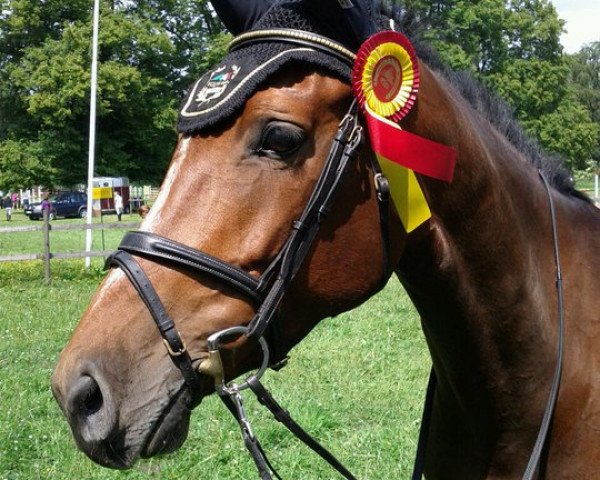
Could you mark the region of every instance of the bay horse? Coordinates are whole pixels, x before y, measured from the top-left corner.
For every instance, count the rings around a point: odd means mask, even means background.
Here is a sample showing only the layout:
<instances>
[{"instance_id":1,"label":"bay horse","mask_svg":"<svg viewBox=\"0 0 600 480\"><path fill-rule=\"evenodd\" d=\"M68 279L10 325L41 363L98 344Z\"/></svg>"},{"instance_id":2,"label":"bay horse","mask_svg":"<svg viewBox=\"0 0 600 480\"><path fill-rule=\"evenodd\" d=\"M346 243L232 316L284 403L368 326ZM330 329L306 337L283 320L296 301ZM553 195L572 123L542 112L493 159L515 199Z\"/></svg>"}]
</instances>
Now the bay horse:
<instances>
[{"instance_id":1,"label":"bay horse","mask_svg":"<svg viewBox=\"0 0 600 480\"><path fill-rule=\"evenodd\" d=\"M421 176L417 177L432 212L431 220L407 235L394 208L382 209L374 179L378 174L368 142L356 145L331 206L320 217L314 241L281 289L282 301L271 305L277 316L265 333L280 359L322 319L353 308L379 291L393 272L399 277L420 315L437 382L433 397L424 472L428 479L514 479L522 476L538 433L555 369L559 326L552 228L554 215L564 282L564 348L562 378L539 475L546 479L595 478L600 466L600 381L600 211L573 189L566 174L545 158L524 137L504 108L468 78L449 73L420 51L421 86L417 103L401 124L405 130L457 149L457 161L453 182L447 183ZM234 327L246 327L260 316L264 295L253 295L276 282L271 266L285 264L284 252L294 234L307 228L302 219L332 152L335 135L353 101L349 83L322 63L317 65L304 58L285 63L262 79L234 113L201 130L181 133L159 196L142 225L142 233L133 233L121 248L127 254L112 260L118 265L104 280L59 359L52 381L52 390L71 427L77 446L96 462L112 468L129 468L137 459L176 449L185 441L191 409L215 390L215 381L206 365L213 334ZM262 364L261 349L255 339L242 334L222 343L222 376L230 380ZM237 75L235 69L218 70L194 97L204 101ZM324 49L321 37L304 32L304 50ZM343 51L331 40L325 55L333 57ZM550 191L539 178L539 168L550 178Z\"/></svg>"}]
</instances>

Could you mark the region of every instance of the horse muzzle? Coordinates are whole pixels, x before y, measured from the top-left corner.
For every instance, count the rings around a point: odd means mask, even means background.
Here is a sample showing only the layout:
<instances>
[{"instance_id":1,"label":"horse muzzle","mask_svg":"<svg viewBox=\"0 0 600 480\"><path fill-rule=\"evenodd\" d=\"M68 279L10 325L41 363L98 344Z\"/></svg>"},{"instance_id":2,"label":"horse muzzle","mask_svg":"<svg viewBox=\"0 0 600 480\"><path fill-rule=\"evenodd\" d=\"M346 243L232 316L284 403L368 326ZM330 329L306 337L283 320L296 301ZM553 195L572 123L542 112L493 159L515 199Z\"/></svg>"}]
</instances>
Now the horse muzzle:
<instances>
[{"instance_id":1,"label":"horse muzzle","mask_svg":"<svg viewBox=\"0 0 600 480\"><path fill-rule=\"evenodd\" d=\"M177 377L176 383L171 383L167 391L161 392L157 402L147 403L147 395L140 395L139 402L126 405L119 401L121 389L110 385L102 370L93 362L86 362L72 374L65 375L66 370L56 369L52 383L52 390L55 398L68 422L77 445L91 460L103 466L116 469L126 469L131 467L139 457L145 458L177 450L186 440L188 431L192 404L191 396L185 384ZM207 380L206 385L206 394L211 386ZM132 397L127 397L130 403Z\"/></svg>"},{"instance_id":2,"label":"horse muzzle","mask_svg":"<svg viewBox=\"0 0 600 480\"><path fill-rule=\"evenodd\" d=\"M97 463L113 468L128 468L131 463L126 455L121 453L117 456L113 455L116 449L122 450L123 440L118 433L118 414L108 383L98 368L91 362L87 362L77 373L63 377L64 370L56 370L53 377L52 390L56 400L67 419L78 447Z\"/></svg>"}]
</instances>

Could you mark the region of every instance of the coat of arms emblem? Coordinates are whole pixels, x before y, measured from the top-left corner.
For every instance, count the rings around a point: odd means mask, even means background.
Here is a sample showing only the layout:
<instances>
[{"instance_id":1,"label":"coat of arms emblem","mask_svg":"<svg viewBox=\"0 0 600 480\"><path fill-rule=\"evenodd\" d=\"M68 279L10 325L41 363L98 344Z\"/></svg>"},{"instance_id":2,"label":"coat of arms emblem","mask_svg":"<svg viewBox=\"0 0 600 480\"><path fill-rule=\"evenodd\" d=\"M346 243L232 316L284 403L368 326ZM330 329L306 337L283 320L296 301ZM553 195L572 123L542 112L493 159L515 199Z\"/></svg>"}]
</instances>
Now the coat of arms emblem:
<instances>
[{"instance_id":1,"label":"coat of arms emblem","mask_svg":"<svg viewBox=\"0 0 600 480\"><path fill-rule=\"evenodd\" d=\"M197 103L202 104L204 103L220 97L226 89L229 84L236 76L240 72L240 67L236 65L229 66L225 65L217 69L210 74L210 78L198 93L195 99Z\"/></svg>"}]
</instances>

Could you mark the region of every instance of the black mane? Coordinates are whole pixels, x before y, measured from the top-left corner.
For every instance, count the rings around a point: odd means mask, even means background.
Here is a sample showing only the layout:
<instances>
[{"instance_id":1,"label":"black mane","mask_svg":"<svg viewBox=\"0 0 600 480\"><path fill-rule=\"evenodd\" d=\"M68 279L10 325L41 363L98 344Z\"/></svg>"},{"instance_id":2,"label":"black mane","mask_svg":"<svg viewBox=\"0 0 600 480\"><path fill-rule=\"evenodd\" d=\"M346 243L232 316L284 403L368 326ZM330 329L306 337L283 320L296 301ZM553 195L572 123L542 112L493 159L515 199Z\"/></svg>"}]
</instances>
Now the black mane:
<instances>
[{"instance_id":1,"label":"black mane","mask_svg":"<svg viewBox=\"0 0 600 480\"><path fill-rule=\"evenodd\" d=\"M588 196L576 189L570 172L564 165L564 160L559 154L546 152L536 139L530 138L516 118L514 110L502 99L487 88L468 71L454 71L442 62L436 51L426 42L420 39L421 30L412 15L405 13L397 16L395 20L399 30L411 38L419 58L431 68L446 78L461 95L475 110L485 118L536 168L542 171L556 189L564 194L574 196L591 202Z\"/></svg>"}]
</instances>

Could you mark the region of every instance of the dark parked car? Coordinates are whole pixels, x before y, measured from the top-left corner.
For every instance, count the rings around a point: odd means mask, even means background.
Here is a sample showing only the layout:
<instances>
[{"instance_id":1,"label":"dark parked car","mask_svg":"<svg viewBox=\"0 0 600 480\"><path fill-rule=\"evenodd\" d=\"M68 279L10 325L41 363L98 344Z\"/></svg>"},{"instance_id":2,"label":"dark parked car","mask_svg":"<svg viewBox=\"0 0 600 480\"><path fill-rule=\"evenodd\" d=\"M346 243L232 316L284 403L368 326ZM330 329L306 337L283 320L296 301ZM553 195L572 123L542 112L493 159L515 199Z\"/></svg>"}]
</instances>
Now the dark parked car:
<instances>
[{"instance_id":1,"label":"dark parked car","mask_svg":"<svg viewBox=\"0 0 600 480\"><path fill-rule=\"evenodd\" d=\"M60 193L49 199L51 204L50 217L51 220L57 217L78 217L82 218L86 216L87 210L87 200L86 196L83 192L75 191L68 191ZM26 207L24 213L32 220L42 219L43 215L40 202Z\"/></svg>"}]
</instances>

